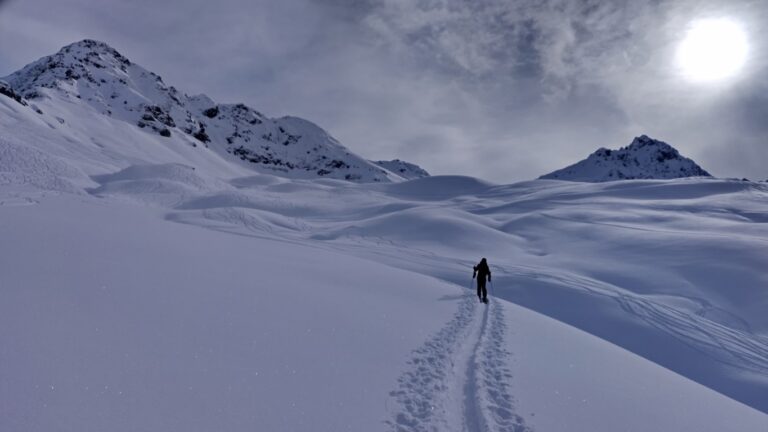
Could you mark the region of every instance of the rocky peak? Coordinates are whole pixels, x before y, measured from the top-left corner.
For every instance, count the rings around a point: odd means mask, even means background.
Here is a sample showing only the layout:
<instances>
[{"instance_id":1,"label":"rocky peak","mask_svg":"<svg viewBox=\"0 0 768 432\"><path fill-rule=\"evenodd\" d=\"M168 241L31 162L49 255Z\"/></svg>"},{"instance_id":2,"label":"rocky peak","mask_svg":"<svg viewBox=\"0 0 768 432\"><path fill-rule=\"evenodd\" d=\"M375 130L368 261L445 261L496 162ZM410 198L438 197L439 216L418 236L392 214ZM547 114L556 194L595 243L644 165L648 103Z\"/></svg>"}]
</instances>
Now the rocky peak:
<instances>
[{"instance_id":1,"label":"rocky peak","mask_svg":"<svg viewBox=\"0 0 768 432\"><path fill-rule=\"evenodd\" d=\"M600 148L585 159L575 164L540 177L544 179L555 179L575 181L594 182L634 179L665 179L702 176L710 176L710 174L699 166L692 160L682 156L674 147L662 141L656 140L645 135L634 138L629 145L616 150Z\"/></svg>"},{"instance_id":2,"label":"rocky peak","mask_svg":"<svg viewBox=\"0 0 768 432\"><path fill-rule=\"evenodd\" d=\"M408 180L429 177L429 173L418 165L397 159L387 161L372 161L376 164Z\"/></svg>"},{"instance_id":3,"label":"rocky peak","mask_svg":"<svg viewBox=\"0 0 768 432\"><path fill-rule=\"evenodd\" d=\"M22 96L13 90L13 89L7 82L0 80L0 95L5 96L14 100L25 107L27 103Z\"/></svg>"},{"instance_id":4,"label":"rocky peak","mask_svg":"<svg viewBox=\"0 0 768 432\"><path fill-rule=\"evenodd\" d=\"M18 92L22 94L27 98L32 99L40 96L37 90L41 88L61 88L62 83L72 83L82 80L97 86L107 83L107 78L124 77L128 76L128 68L133 64L113 48L102 42L87 39L66 46L56 53L42 58L26 66L22 69L8 76L5 80Z\"/></svg>"},{"instance_id":5,"label":"rocky peak","mask_svg":"<svg viewBox=\"0 0 768 432\"><path fill-rule=\"evenodd\" d=\"M658 151L671 153L678 157L680 156L677 150L670 145L665 142L651 138L646 135L642 135L638 137L635 137L631 143L627 146L622 149L633 151L638 151L645 148L653 148Z\"/></svg>"}]
</instances>

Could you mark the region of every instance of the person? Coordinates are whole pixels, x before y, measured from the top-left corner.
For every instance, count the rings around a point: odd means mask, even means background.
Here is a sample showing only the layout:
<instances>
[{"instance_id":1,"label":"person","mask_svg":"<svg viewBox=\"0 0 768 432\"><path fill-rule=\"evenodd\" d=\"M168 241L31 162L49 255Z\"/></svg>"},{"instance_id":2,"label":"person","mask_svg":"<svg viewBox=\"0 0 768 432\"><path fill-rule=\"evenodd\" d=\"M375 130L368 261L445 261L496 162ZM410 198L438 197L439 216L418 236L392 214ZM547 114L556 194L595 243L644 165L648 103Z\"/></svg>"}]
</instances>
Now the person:
<instances>
[{"instance_id":1,"label":"person","mask_svg":"<svg viewBox=\"0 0 768 432\"><path fill-rule=\"evenodd\" d=\"M491 272L487 262L486 258L482 258L480 262L472 268L474 269L473 276L473 280L477 275L477 294L481 302L487 303L486 277L487 277L487 281L491 282Z\"/></svg>"}]
</instances>

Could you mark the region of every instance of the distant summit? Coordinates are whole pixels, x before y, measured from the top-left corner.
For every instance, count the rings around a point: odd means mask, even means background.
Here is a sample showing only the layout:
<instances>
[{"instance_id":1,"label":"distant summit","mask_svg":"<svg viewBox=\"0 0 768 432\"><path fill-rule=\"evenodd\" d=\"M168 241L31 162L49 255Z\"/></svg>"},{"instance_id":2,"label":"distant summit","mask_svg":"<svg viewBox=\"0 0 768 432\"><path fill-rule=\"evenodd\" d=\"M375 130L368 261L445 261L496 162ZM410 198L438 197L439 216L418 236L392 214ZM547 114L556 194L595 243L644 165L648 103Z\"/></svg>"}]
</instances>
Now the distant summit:
<instances>
[{"instance_id":1,"label":"distant summit","mask_svg":"<svg viewBox=\"0 0 768 432\"><path fill-rule=\"evenodd\" d=\"M38 90L42 88L72 90L70 86L77 83L76 87L87 87L78 82L82 80L96 87L106 84L102 79L109 77L118 77L127 78L130 74L128 68L134 65L114 49L105 43L87 39L66 46L53 55L44 57L28 65L4 79L17 92L30 100L41 96Z\"/></svg>"},{"instance_id":2,"label":"distant summit","mask_svg":"<svg viewBox=\"0 0 768 432\"><path fill-rule=\"evenodd\" d=\"M103 116L133 124L162 143L171 136L187 140L190 145L212 150L234 163L293 177L323 177L359 182L386 182L403 180L424 171L412 164L400 165L377 164L354 154L323 129L309 121L294 117L270 118L243 104L219 104L204 95L189 96L166 84L160 76L132 62L106 43L88 39L65 46L55 54L41 58L0 81L0 93L23 104L33 100L44 111L47 104L55 111L81 109L92 112L94 119ZM395 172L404 166L406 171Z\"/></svg>"},{"instance_id":3,"label":"distant summit","mask_svg":"<svg viewBox=\"0 0 768 432\"><path fill-rule=\"evenodd\" d=\"M677 150L665 142L653 139L645 135L641 135L633 140L631 144L618 150L600 148L585 159L572 165L542 176L539 179L552 179L585 182L602 182L633 179L668 179L688 177L711 177L711 175L690 159L682 156Z\"/></svg>"}]
</instances>

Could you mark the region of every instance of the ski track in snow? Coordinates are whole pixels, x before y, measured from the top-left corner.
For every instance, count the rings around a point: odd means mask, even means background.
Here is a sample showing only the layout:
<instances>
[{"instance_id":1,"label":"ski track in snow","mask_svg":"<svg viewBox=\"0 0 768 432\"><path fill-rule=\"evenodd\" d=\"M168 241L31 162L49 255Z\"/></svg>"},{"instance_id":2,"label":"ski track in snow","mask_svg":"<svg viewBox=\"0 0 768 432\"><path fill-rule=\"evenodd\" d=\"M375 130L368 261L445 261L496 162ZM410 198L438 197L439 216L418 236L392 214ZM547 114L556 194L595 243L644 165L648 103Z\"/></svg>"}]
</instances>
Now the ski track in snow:
<instances>
[{"instance_id":1,"label":"ski track in snow","mask_svg":"<svg viewBox=\"0 0 768 432\"><path fill-rule=\"evenodd\" d=\"M524 432L532 430L514 410L515 402L507 383L513 378L505 363L511 354L505 349L505 332L506 324L501 306L494 300L487 305L480 305L473 294L459 296L459 307L453 318L439 331L413 352L408 363L410 367L398 378L398 388L389 394L393 403L390 407L392 419L385 421L396 432L445 430L471 432L479 431Z\"/></svg>"},{"instance_id":2,"label":"ski track in snow","mask_svg":"<svg viewBox=\"0 0 768 432\"><path fill-rule=\"evenodd\" d=\"M514 412L515 401L508 384L513 378L511 373L506 366L506 361L513 356L505 347L506 322L502 307L498 304L496 299L488 304L490 311L485 313L481 344L482 354L479 359L477 372L480 391L484 400L480 410L485 410L484 418L489 419L495 431L524 432L533 431L525 423L523 418ZM490 328L487 324L490 318Z\"/></svg>"},{"instance_id":3,"label":"ski track in snow","mask_svg":"<svg viewBox=\"0 0 768 432\"><path fill-rule=\"evenodd\" d=\"M516 266L509 268L497 266L501 273L513 274L533 279L553 281L561 285L589 292L594 295L605 296L615 300L624 311L637 317L718 361L737 368L762 374L768 373L768 338L748 332L728 327L698 315L681 311L674 308L642 297L603 282L563 272L557 274L530 267Z\"/></svg>"}]
</instances>

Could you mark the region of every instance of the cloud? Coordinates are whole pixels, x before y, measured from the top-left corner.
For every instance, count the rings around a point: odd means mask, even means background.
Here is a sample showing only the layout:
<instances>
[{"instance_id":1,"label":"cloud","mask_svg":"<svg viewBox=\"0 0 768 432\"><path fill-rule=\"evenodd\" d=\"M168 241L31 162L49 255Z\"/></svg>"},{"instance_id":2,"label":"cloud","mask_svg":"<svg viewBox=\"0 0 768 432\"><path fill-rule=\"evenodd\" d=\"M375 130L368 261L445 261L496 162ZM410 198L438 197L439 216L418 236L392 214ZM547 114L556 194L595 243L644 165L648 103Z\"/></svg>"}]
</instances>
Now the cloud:
<instances>
[{"instance_id":1,"label":"cloud","mask_svg":"<svg viewBox=\"0 0 768 432\"><path fill-rule=\"evenodd\" d=\"M443 0L426 2L384 1L369 23L393 49L421 59L421 64L472 84L483 106L500 108L503 101L520 101L508 105L509 110L489 109L485 121L507 140L507 146L497 142L486 152L511 163L514 158L530 159L519 172L527 174L534 169L554 169L601 146L616 147L628 143L635 134L648 133L667 140L717 172L732 176L735 171L756 172L760 168L744 160L727 164L717 156L720 152L762 154L752 143L765 136L762 125L754 105L764 107L764 101L751 102L749 97L739 93L739 84L752 90L763 80L754 71L765 71L765 59L758 54L767 37L760 27L767 10L753 2L705 2L635 1L613 2L552 0L525 2ZM682 81L673 61L676 47L689 21L706 16L730 16L744 23L753 38L752 72L740 78L744 81L701 87ZM750 129L753 138L734 139L734 135ZM531 142L549 155L549 161L541 159ZM506 157L497 150L504 147L515 149ZM731 107L727 116L719 107L726 103Z\"/></svg>"}]
</instances>

